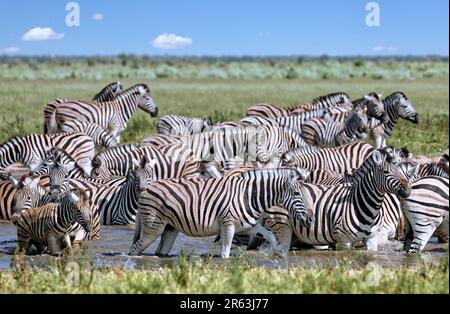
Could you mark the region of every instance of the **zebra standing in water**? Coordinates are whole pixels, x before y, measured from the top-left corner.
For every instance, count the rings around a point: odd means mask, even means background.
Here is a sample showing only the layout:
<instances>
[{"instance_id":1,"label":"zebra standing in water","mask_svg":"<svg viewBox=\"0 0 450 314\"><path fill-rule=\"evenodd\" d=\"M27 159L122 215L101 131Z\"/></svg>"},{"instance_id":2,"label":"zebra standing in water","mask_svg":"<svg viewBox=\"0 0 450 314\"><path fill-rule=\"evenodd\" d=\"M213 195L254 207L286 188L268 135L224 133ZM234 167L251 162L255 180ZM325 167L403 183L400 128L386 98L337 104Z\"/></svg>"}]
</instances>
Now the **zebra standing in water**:
<instances>
[{"instance_id":1,"label":"zebra standing in water","mask_svg":"<svg viewBox=\"0 0 450 314\"><path fill-rule=\"evenodd\" d=\"M169 114L161 117L156 126L157 132L159 134L174 136L188 136L193 134L200 133L212 127L212 123L211 116L205 119L193 118Z\"/></svg>"},{"instance_id":2,"label":"zebra standing in water","mask_svg":"<svg viewBox=\"0 0 450 314\"><path fill-rule=\"evenodd\" d=\"M88 196L81 190L71 192L58 203L52 203L39 207L32 208L26 211L18 218L17 225L17 234L19 250L27 252L31 242L38 244L41 248L47 246L50 254L55 255L59 254L63 243L67 248L71 248L71 242L69 237L70 229L74 222L78 223L89 233L91 226L90 206Z\"/></svg>"},{"instance_id":3,"label":"zebra standing in water","mask_svg":"<svg viewBox=\"0 0 450 314\"><path fill-rule=\"evenodd\" d=\"M148 113L153 117L157 117L158 109L152 99L147 85L143 84L137 84L124 91L114 100L100 103L93 101L69 101L59 104L52 114L50 121L50 125L49 132L54 133L59 131L65 122L75 120L98 124L108 132L108 133L117 138L117 142L120 142L120 134L126 127L128 121L135 112L138 107Z\"/></svg>"},{"instance_id":4,"label":"zebra standing in water","mask_svg":"<svg viewBox=\"0 0 450 314\"><path fill-rule=\"evenodd\" d=\"M350 100L348 95L345 93L340 92L336 93L330 94L322 96L313 100L313 104L306 104L288 107L278 107L274 105L261 103L252 106L247 109L247 116L255 116L269 118L274 118L283 117L308 111L324 108L334 107L337 106L347 108L353 108L353 105Z\"/></svg>"},{"instance_id":5,"label":"zebra standing in water","mask_svg":"<svg viewBox=\"0 0 450 314\"><path fill-rule=\"evenodd\" d=\"M98 93L94 97L92 100L98 102L104 102L114 100L121 91L123 87L119 81L115 82L109 84L105 87ZM44 134L48 133L49 124L52 114L58 105L68 101L67 99L55 99L47 104L44 110Z\"/></svg>"},{"instance_id":6,"label":"zebra standing in water","mask_svg":"<svg viewBox=\"0 0 450 314\"><path fill-rule=\"evenodd\" d=\"M57 134L34 134L23 136L17 136L0 145L0 167L6 167L18 161L32 170L40 164L45 159L48 152L55 147L65 151L73 160L77 161L78 165L83 169L85 175L89 176L92 168L91 161L94 155L94 144L92 139L84 134L80 133L61 133Z\"/></svg>"},{"instance_id":7,"label":"zebra standing in water","mask_svg":"<svg viewBox=\"0 0 450 314\"><path fill-rule=\"evenodd\" d=\"M392 193L403 199L410 195L411 186L400 170L398 166L394 164L389 150L376 150L366 160L353 175L351 184L343 186L331 186L304 184L305 197L314 210L315 223L308 229L291 219L291 225L298 239L304 243L317 246L336 243L345 248L350 248L352 243L362 240L366 241L366 250L377 250L378 246L377 234L382 226L377 221L386 193Z\"/></svg>"},{"instance_id":8,"label":"zebra standing in water","mask_svg":"<svg viewBox=\"0 0 450 314\"><path fill-rule=\"evenodd\" d=\"M372 120L370 123L370 134L374 139L376 148L381 148L386 146L386 140L391 134L399 118L405 119L415 124L419 123L419 116L404 93L400 92L395 92L388 96L383 101L383 103L386 114L386 118L384 122Z\"/></svg>"},{"instance_id":9,"label":"zebra standing in water","mask_svg":"<svg viewBox=\"0 0 450 314\"><path fill-rule=\"evenodd\" d=\"M323 147L335 147L351 143L358 140L364 139L369 131L369 126L367 116L363 109L355 109L347 119L343 122L336 122L328 121L325 119L317 119L317 118L306 121L303 125L301 131L301 135L305 142L311 145L317 145Z\"/></svg>"},{"instance_id":10,"label":"zebra standing in water","mask_svg":"<svg viewBox=\"0 0 450 314\"><path fill-rule=\"evenodd\" d=\"M449 234L449 181L448 177L432 176L425 176L412 183L412 189L411 194L407 199L403 201L403 207L405 215L408 221L406 231L404 248L407 252L412 253L421 252L435 231L440 231L447 235Z\"/></svg>"},{"instance_id":11,"label":"zebra standing in water","mask_svg":"<svg viewBox=\"0 0 450 314\"><path fill-rule=\"evenodd\" d=\"M247 179L236 177L225 177L218 179L209 179L205 180L195 179L161 180L152 184L151 188L141 194L133 242L130 251L130 255L141 254L161 234L161 242L156 254L167 254L172 246L178 232L181 231L190 236L200 237L221 234L221 256L225 258L229 257L233 237L235 233L257 226L257 221L265 211L277 204L281 204L288 209L293 219L307 228L312 222L303 201L303 191L296 170L291 170L288 175L272 170L260 170L253 178ZM272 245L276 244L272 234L265 230L260 229L272 240ZM163 231L168 224L174 227L175 231Z\"/></svg>"},{"instance_id":12,"label":"zebra standing in water","mask_svg":"<svg viewBox=\"0 0 450 314\"><path fill-rule=\"evenodd\" d=\"M354 170L360 167L360 166L372 152L374 150L373 146L362 141L358 141L353 143L331 148L325 148L315 151L305 153L304 149L296 149L286 152L282 157L283 165L287 166L307 169L311 171L318 170L329 170L344 175L352 174Z\"/></svg>"}]
</instances>

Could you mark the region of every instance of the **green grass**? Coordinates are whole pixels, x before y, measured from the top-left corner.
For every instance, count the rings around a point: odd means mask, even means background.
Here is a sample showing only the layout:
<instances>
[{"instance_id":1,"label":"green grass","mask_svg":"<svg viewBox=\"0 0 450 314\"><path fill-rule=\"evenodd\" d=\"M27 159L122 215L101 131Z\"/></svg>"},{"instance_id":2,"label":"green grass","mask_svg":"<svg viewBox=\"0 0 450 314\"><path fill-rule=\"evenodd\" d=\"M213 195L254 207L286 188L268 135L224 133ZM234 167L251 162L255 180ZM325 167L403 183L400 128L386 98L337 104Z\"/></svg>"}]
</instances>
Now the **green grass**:
<instances>
[{"instance_id":1,"label":"green grass","mask_svg":"<svg viewBox=\"0 0 450 314\"><path fill-rule=\"evenodd\" d=\"M141 81L148 83L155 101L160 109L160 115L171 113L195 117L204 117L211 115L214 120L237 120L243 116L250 105L260 102L288 105L311 101L314 97L336 91L345 91L354 99L371 91L382 92L386 95L395 91L404 91L422 117L418 126L403 120L400 121L388 143L398 146L406 145L415 155L440 155L448 146L448 117L449 113L448 102L449 93L448 76L444 78L424 78L412 80L389 80L355 79L342 80L330 79L325 80L273 79L246 80L198 79L189 80L183 79L164 79L144 80L140 78L122 80L125 87ZM44 105L53 98L72 98L89 99L105 85L111 81L104 80L82 80L78 79L60 80L4 80L0 81L0 143L15 135L42 131ZM147 135L155 133L156 119L148 117L142 112L138 112L131 120L127 129L122 136L124 142L135 143Z\"/></svg>"},{"instance_id":2,"label":"green grass","mask_svg":"<svg viewBox=\"0 0 450 314\"><path fill-rule=\"evenodd\" d=\"M336 267L326 267L318 269L293 267L288 269L271 269L254 266L250 263L236 259L220 265L210 265L208 259L201 262L189 262L182 256L177 266L143 270L125 270L121 268L105 268L88 270L80 266L81 272L73 272L73 266L62 263L48 270L23 268L19 267L9 271L0 272L0 293L128 293L132 294L147 293L194 293L198 294L213 293L403 293L449 293L448 278L449 274L448 255L436 264L422 263L416 268L399 267L384 269L375 273L372 267L356 267L347 259L341 259Z\"/></svg>"}]
</instances>

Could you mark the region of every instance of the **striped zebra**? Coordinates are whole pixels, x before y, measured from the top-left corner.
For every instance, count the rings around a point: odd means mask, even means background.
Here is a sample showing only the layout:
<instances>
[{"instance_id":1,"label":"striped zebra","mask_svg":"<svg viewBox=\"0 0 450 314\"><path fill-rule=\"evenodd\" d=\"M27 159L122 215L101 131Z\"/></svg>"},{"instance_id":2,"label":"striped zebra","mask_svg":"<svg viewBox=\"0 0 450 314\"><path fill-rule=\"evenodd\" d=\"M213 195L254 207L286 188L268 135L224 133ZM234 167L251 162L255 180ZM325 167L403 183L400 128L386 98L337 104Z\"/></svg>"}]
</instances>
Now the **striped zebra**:
<instances>
[{"instance_id":1,"label":"striped zebra","mask_svg":"<svg viewBox=\"0 0 450 314\"><path fill-rule=\"evenodd\" d=\"M306 175L305 182L320 185L330 185L330 186L348 183L352 182L351 181L351 174L342 174L327 170L322 169L320 170L307 171L310 173Z\"/></svg>"},{"instance_id":2,"label":"striped zebra","mask_svg":"<svg viewBox=\"0 0 450 314\"><path fill-rule=\"evenodd\" d=\"M410 196L403 202L403 209L408 222L407 224L404 247L407 252L412 253L421 252L435 231L449 235L449 179L438 176L425 176L412 183L412 188Z\"/></svg>"},{"instance_id":3,"label":"striped zebra","mask_svg":"<svg viewBox=\"0 0 450 314\"><path fill-rule=\"evenodd\" d=\"M403 199L409 196L411 186L407 180L400 171L398 166L391 162L392 156L385 150L376 150L364 162L354 174L350 185L338 186L332 186L316 185L304 183L306 201L311 204L314 209L315 223L309 228L305 228L294 220L290 220L293 229L297 237L301 242L311 245L327 245L336 243L339 247L350 248L352 243L363 240L366 242L366 250L378 250L377 234L381 227L376 221L379 216L385 194L392 193Z\"/></svg>"},{"instance_id":4,"label":"striped zebra","mask_svg":"<svg viewBox=\"0 0 450 314\"><path fill-rule=\"evenodd\" d=\"M61 251L63 245L67 248L71 248L71 243L69 235L70 228L74 222L78 223L89 233L91 226L91 219L89 207L89 199L83 191L72 191L58 203L50 203L40 207L32 208L22 213L17 222L17 234L19 251L28 252L31 243L38 243L43 247L47 246L51 255L58 255Z\"/></svg>"},{"instance_id":5,"label":"striped zebra","mask_svg":"<svg viewBox=\"0 0 450 314\"><path fill-rule=\"evenodd\" d=\"M160 134L155 134L157 135L152 135L145 138L140 142L139 146L152 146L159 147L168 145L172 145L181 143L181 141L179 137Z\"/></svg>"},{"instance_id":6,"label":"striped zebra","mask_svg":"<svg viewBox=\"0 0 450 314\"><path fill-rule=\"evenodd\" d=\"M152 184L151 188L141 194L139 201L134 238L130 251L130 255L140 255L161 234L161 241L156 254L167 254L171 248L179 231L193 237L200 237L221 234L221 255L224 259L229 257L233 237L235 233L255 227L259 229L257 222L263 213L276 204L281 204L288 209L291 216L303 226L308 227L312 222L303 201L303 192L296 170L280 173L275 170L261 170L250 179L239 178L235 176L204 180L194 179L161 180ZM265 233L267 237L272 239L272 245L276 244L272 234L262 227L260 231ZM174 230L164 232L167 224L173 226Z\"/></svg>"},{"instance_id":7,"label":"striped zebra","mask_svg":"<svg viewBox=\"0 0 450 314\"><path fill-rule=\"evenodd\" d=\"M370 135L374 140L376 148L380 148L385 147L387 138L391 135L396 124L399 118L405 119L415 124L419 123L419 116L404 93L400 92L395 92L383 99L383 103L386 114L386 118L384 122L373 120L370 123Z\"/></svg>"},{"instance_id":8,"label":"striped zebra","mask_svg":"<svg viewBox=\"0 0 450 314\"><path fill-rule=\"evenodd\" d=\"M119 81L115 82L109 84L105 87L98 93L94 97L92 100L98 102L104 102L114 100L121 91L123 87ZM48 132L49 125L52 114L58 105L68 101L68 99L55 99L48 103L44 109L44 133L47 134Z\"/></svg>"},{"instance_id":9,"label":"striped zebra","mask_svg":"<svg viewBox=\"0 0 450 314\"><path fill-rule=\"evenodd\" d=\"M364 139L367 135L369 131L369 126L367 116L363 110L357 109L352 112L352 114L343 122L334 122L316 118L304 122L301 129L301 135L305 142L311 145L317 145L323 147L335 147L351 143L358 140Z\"/></svg>"},{"instance_id":10,"label":"striped zebra","mask_svg":"<svg viewBox=\"0 0 450 314\"><path fill-rule=\"evenodd\" d=\"M16 190L13 197L11 216L11 220L15 225L22 212L34 207L38 207L44 205L53 201L53 199L46 189L40 185L41 180L40 176L36 176L24 175L20 180L16 180L14 177L10 176L9 179L13 186Z\"/></svg>"},{"instance_id":11,"label":"striped zebra","mask_svg":"<svg viewBox=\"0 0 450 314\"><path fill-rule=\"evenodd\" d=\"M246 117L240 120L241 123L251 125L269 125L274 126L287 127L300 134L301 132L301 128L304 122L313 118L324 118L328 111L327 109L318 109L311 111L306 111L302 113L281 117L275 118L268 118L256 116L252 116Z\"/></svg>"},{"instance_id":12,"label":"striped zebra","mask_svg":"<svg viewBox=\"0 0 450 314\"><path fill-rule=\"evenodd\" d=\"M67 169L66 165L56 165L52 173L50 173L51 186L51 190L56 192L56 194L62 194L69 189L78 188L85 189L91 192L90 198L92 202L91 212L98 215L93 217L93 234L97 235L101 224L107 225L114 224L129 224L134 222L137 209L137 201L140 193L148 188L152 182L156 179L154 170L157 160L148 160L146 156L139 160L133 159L129 161L131 165L129 173L125 176L125 180L116 184L107 185L97 182L89 180L71 179L67 178Z\"/></svg>"},{"instance_id":13,"label":"striped zebra","mask_svg":"<svg viewBox=\"0 0 450 314\"><path fill-rule=\"evenodd\" d=\"M64 123L61 127L62 132L69 133L83 133L88 136L92 138L97 149L114 147L118 145L116 138L107 133L101 126L95 123L90 123L83 121L73 120Z\"/></svg>"},{"instance_id":14,"label":"striped zebra","mask_svg":"<svg viewBox=\"0 0 450 314\"><path fill-rule=\"evenodd\" d=\"M247 109L247 116L256 116L270 118L275 118L287 116L302 113L306 111L317 110L317 109L333 107L337 106L347 108L354 108L347 94L339 92L340 93L334 93L319 97L313 100L312 104L305 104L288 107L278 107L274 105L262 103L258 104L252 106Z\"/></svg>"},{"instance_id":15,"label":"striped zebra","mask_svg":"<svg viewBox=\"0 0 450 314\"><path fill-rule=\"evenodd\" d=\"M6 167L14 163L19 162L32 170L40 164L45 159L48 152L55 147L65 151L71 158L77 162L87 176L89 176L91 171L91 161L94 155L94 144L92 139L88 136L82 133L61 133L57 134L34 134L23 136L17 136L0 145L0 167Z\"/></svg>"},{"instance_id":16,"label":"striped zebra","mask_svg":"<svg viewBox=\"0 0 450 314\"><path fill-rule=\"evenodd\" d=\"M281 154L290 149L306 145L302 138L295 132L285 126L285 128L270 126L247 126L243 127L236 127L216 128L212 131L195 134L189 137L182 137L182 146L187 150L192 151L195 159L204 164L207 171L212 177L221 177L223 173L217 168L226 166L229 168L233 167L233 163L237 161L247 163L253 163L260 167L273 168L278 166Z\"/></svg>"},{"instance_id":17,"label":"striped zebra","mask_svg":"<svg viewBox=\"0 0 450 314\"><path fill-rule=\"evenodd\" d=\"M179 145L175 145L159 147L148 146L138 147L130 144L114 147L97 154L93 160L93 166L92 177L97 179L108 180L114 177L126 176L132 168L131 159L141 160L144 157L157 160L154 171L156 179L164 179L184 177L194 177L198 175L199 167L199 163L195 161L190 151L185 149Z\"/></svg>"},{"instance_id":18,"label":"striped zebra","mask_svg":"<svg viewBox=\"0 0 450 314\"><path fill-rule=\"evenodd\" d=\"M283 163L285 166L302 168L312 171L317 170L329 170L343 175L352 174L354 170L358 168L374 150L373 146L362 141L358 141L353 143L331 148L324 148L317 151L305 154L304 151L297 149L291 150L285 153L282 157Z\"/></svg>"},{"instance_id":19,"label":"striped zebra","mask_svg":"<svg viewBox=\"0 0 450 314\"><path fill-rule=\"evenodd\" d=\"M212 123L211 116L205 119L197 118L190 118L182 116L170 114L161 117L156 126L157 132L159 134L174 136L188 136L193 134L200 133L212 127Z\"/></svg>"},{"instance_id":20,"label":"striped zebra","mask_svg":"<svg viewBox=\"0 0 450 314\"><path fill-rule=\"evenodd\" d=\"M62 125L68 121L75 120L98 124L110 134L118 139L116 140L120 143L120 134L126 127L128 121L135 112L138 107L148 113L153 117L157 117L158 109L152 99L147 85L143 84L137 84L124 91L114 100L100 103L93 101L69 101L59 104L52 114L49 130L50 133L55 133L61 130Z\"/></svg>"}]
</instances>

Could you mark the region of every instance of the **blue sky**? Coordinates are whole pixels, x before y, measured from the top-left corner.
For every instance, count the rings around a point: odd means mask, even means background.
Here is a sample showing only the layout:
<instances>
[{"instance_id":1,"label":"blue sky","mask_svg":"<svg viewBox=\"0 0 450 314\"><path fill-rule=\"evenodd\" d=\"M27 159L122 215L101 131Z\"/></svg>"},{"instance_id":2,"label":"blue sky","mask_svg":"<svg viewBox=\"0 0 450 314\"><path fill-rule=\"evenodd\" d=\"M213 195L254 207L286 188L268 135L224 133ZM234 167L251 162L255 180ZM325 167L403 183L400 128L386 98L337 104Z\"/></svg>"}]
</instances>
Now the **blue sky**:
<instances>
[{"instance_id":1,"label":"blue sky","mask_svg":"<svg viewBox=\"0 0 450 314\"><path fill-rule=\"evenodd\" d=\"M318 55L322 54L337 55L414 55L435 54L448 56L448 46L449 4L447 0L420 1L392 0L378 0L380 11L380 27L367 27L365 20L368 13L364 8L369 1L349 0L284 1L246 0L178 0L147 0L114 1L110 0L76 0L80 7L80 27L67 27L65 20L68 13L64 8L69 1L42 0L38 1L0 1L0 53L32 55L37 54L72 55L109 55L118 53L188 55ZM26 35L29 30L40 27Z\"/></svg>"}]
</instances>

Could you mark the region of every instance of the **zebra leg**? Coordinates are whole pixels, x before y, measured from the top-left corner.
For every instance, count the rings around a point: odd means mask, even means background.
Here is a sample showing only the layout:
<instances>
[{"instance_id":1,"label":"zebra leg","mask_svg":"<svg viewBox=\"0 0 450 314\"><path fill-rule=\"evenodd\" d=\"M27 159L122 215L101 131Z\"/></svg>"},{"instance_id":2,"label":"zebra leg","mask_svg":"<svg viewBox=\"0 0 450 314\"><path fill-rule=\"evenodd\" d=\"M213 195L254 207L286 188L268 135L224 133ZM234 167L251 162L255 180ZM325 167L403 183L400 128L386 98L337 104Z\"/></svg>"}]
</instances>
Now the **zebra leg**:
<instances>
[{"instance_id":1,"label":"zebra leg","mask_svg":"<svg viewBox=\"0 0 450 314\"><path fill-rule=\"evenodd\" d=\"M48 248L50 256L51 255L57 255L60 253L61 249L60 244L58 240L55 236L54 234L50 233L47 238Z\"/></svg>"},{"instance_id":2,"label":"zebra leg","mask_svg":"<svg viewBox=\"0 0 450 314\"><path fill-rule=\"evenodd\" d=\"M382 136L377 134L378 135L374 135L375 148L378 149L383 147L383 142L386 142L384 141Z\"/></svg>"},{"instance_id":3,"label":"zebra leg","mask_svg":"<svg viewBox=\"0 0 450 314\"><path fill-rule=\"evenodd\" d=\"M440 223L435 224L437 223L429 221L431 222L421 222L420 226L416 223L414 227L415 227L413 231L414 235L413 239L409 248L407 251L409 253L420 253L424 248L433 234L437 227Z\"/></svg>"},{"instance_id":4,"label":"zebra leg","mask_svg":"<svg viewBox=\"0 0 450 314\"><path fill-rule=\"evenodd\" d=\"M162 233L160 242L155 254L163 256L168 255L168 254L174 243L179 232L178 230L177 230L173 227L169 225L166 225L166 227Z\"/></svg>"},{"instance_id":5,"label":"zebra leg","mask_svg":"<svg viewBox=\"0 0 450 314\"><path fill-rule=\"evenodd\" d=\"M269 230L264 227L259 223L257 223L254 227L253 226L252 235L255 234L259 233L260 234L268 241L269 241L271 248L274 249L277 245L277 241L275 235Z\"/></svg>"},{"instance_id":6,"label":"zebra leg","mask_svg":"<svg viewBox=\"0 0 450 314\"><path fill-rule=\"evenodd\" d=\"M366 239L365 242L365 249L368 251L378 251L379 234L376 235Z\"/></svg>"},{"instance_id":7,"label":"zebra leg","mask_svg":"<svg viewBox=\"0 0 450 314\"><path fill-rule=\"evenodd\" d=\"M228 258L230 254L231 246L233 238L235 231L235 227L233 223L231 222L223 222L221 225L220 236L221 234L221 254L220 254L222 258Z\"/></svg>"},{"instance_id":8,"label":"zebra leg","mask_svg":"<svg viewBox=\"0 0 450 314\"><path fill-rule=\"evenodd\" d=\"M222 175L218 170L216 166L211 162L209 162L205 164L206 171L214 178L221 178L222 176Z\"/></svg>"},{"instance_id":9,"label":"zebra leg","mask_svg":"<svg viewBox=\"0 0 450 314\"><path fill-rule=\"evenodd\" d=\"M71 256L74 252L73 251L73 246L72 248L70 237L68 233L67 236L66 234L62 241L63 245L65 248L69 253Z\"/></svg>"},{"instance_id":10,"label":"zebra leg","mask_svg":"<svg viewBox=\"0 0 450 314\"><path fill-rule=\"evenodd\" d=\"M164 231L166 224L157 214L156 211L152 213L148 214L144 217L140 216L143 214L139 213L138 212L140 225L134 228L140 228L137 230L140 230L139 235L136 235L136 230L135 233L134 240L132 246L131 246L129 255L138 255L142 253L147 247L155 241L157 237L161 235Z\"/></svg>"}]
</instances>

